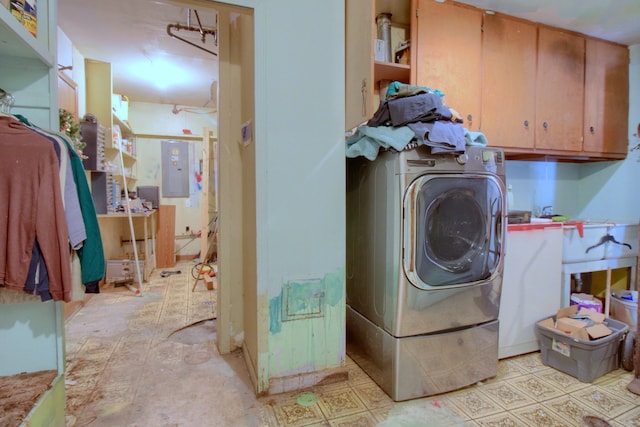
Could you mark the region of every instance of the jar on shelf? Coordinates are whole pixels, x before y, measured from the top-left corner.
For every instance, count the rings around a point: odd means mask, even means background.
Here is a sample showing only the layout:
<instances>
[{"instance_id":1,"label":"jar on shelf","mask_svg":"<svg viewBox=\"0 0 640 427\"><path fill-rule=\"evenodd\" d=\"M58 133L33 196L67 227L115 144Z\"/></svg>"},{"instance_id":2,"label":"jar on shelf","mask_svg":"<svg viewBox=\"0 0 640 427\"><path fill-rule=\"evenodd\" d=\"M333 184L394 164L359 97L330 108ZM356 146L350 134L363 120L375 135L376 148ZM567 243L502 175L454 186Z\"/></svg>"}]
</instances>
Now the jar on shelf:
<instances>
[{"instance_id":1,"label":"jar on shelf","mask_svg":"<svg viewBox=\"0 0 640 427\"><path fill-rule=\"evenodd\" d=\"M377 31L377 39L382 40L383 46L382 55L381 60L387 62L392 62L392 58L391 31L391 21L392 13L381 13L376 17Z\"/></svg>"}]
</instances>

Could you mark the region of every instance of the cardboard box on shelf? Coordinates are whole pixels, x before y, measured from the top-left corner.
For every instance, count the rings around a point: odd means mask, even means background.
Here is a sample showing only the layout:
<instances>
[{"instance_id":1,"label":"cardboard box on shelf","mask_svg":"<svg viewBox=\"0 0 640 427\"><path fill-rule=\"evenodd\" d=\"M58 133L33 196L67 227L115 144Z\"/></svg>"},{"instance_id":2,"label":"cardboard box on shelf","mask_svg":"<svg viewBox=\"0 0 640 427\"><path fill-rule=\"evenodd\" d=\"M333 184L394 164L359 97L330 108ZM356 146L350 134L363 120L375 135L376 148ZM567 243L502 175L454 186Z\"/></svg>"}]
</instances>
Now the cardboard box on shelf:
<instances>
[{"instance_id":1,"label":"cardboard box on shelf","mask_svg":"<svg viewBox=\"0 0 640 427\"><path fill-rule=\"evenodd\" d=\"M25 1L23 0L10 0L9 9L12 16L13 16L21 23L23 22L24 6Z\"/></svg>"},{"instance_id":2,"label":"cardboard box on shelf","mask_svg":"<svg viewBox=\"0 0 640 427\"><path fill-rule=\"evenodd\" d=\"M129 104L128 99L126 96L118 94L112 94L112 108L117 117L126 122L128 119Z\"/></svg>"},{"instance_id":3,"label":"cardboard box on shelf","mask_svg":"<svg viewBox=\"0 0 640 427\"><path fill-rule=\"evenodd\" d=\"M375 61L385 61L385 55L386 43L385 41L380 39L376 39L375 42L374 57Z\"/></svg>"},{"instance_id":4,"label":"cardboard box on shelf","mask_svg":"<svg viewBox=\"0 0 640 427\"><path fill-rule=\"evenodd\" d=\"M581 293L572 293L570 299L570 305L577 305L578 309L585 308L591 309L600 313L604 312L603 311L602 302L591 294Z\"/></svg>"}]
</instances>

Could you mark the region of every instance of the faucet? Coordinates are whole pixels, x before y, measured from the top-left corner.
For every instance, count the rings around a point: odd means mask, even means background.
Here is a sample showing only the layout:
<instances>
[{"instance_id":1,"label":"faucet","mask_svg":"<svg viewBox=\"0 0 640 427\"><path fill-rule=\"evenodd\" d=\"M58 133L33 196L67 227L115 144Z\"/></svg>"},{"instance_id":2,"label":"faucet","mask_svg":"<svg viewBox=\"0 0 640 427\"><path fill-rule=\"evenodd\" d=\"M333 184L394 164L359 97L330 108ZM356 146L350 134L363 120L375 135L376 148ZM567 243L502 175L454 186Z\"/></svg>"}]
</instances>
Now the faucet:
<instances>
[{"instance_id":1,"label":"faucet","mask_svg":"<svg viewBox=\"0 0 640 427\"><path fill-rule=\"evenodd\" d=\"M553 211L553 206L549 206L551 205L542 207L541 211L540 212L540 217L547 216L551 215Z\"/></svg>"}]
</instances>

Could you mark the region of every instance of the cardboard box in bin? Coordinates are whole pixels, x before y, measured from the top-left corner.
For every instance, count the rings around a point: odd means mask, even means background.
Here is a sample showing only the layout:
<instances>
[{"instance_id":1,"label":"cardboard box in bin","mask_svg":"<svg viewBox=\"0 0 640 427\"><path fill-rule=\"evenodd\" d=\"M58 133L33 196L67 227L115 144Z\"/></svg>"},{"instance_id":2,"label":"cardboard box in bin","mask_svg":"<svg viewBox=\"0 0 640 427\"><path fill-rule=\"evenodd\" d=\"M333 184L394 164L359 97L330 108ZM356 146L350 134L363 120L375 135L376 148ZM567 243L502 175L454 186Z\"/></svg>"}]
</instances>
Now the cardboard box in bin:
<instances>
[{"instance_id":1,"label":"cardboard box in bin","mask_svg":"<svg viewBox=\"0 0 640 427\"><path fill-rule=\"evenodd\" d=\"M591 382L597 378L619 367L619 354L620 344L629 328L625 323L612 319L606 319L604 315L589 309L578 309L577 304L558 310L557 315L541 320L535 324L535 332L539 345L543 364L552 367L575 377L584 382Z\"/></svg>"},{"instance_id":2,"label":"cardboard box in bin","mask_svg":"<svg viewBox=\"0 0 640 427\"><path fill-rule=\"evenodd\" d=\"M571 305L568 307L559 309L555 317L551 317L538 322L539 325L573 337L585 340L596 339L610 335L614 332L603 324L605 317L603 314L590 309L584 308L578 309L578 305Z\"/></svg>"}]
</instances>

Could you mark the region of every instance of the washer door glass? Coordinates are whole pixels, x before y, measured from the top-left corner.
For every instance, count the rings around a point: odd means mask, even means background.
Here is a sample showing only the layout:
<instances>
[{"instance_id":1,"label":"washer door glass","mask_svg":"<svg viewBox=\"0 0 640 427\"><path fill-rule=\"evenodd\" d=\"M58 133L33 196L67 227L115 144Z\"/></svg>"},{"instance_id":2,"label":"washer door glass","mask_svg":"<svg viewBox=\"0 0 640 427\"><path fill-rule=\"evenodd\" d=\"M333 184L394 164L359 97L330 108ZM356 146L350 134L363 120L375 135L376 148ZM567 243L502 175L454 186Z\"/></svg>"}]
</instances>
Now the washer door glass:
<instances>
[{"instance_id":1,"label":"washer door glass","mask_svg":"<svg viewBox=\"0 0 640 427\"><path fill-rule=\"evenodd\" d=\"M503 192L500 184L494 177L481 175L454 175L443 177L424 176L412 183L406 195L405 204L405 215L409 212L409 217L405 217L405 249L405 272L413 284L422 288L467 284L489 279L496 272L501 260L503 241Z\"/></svg>"}]
</instances>

